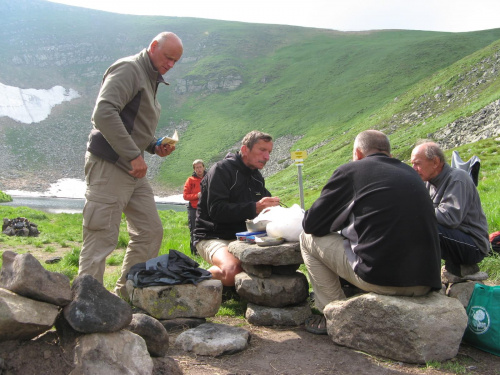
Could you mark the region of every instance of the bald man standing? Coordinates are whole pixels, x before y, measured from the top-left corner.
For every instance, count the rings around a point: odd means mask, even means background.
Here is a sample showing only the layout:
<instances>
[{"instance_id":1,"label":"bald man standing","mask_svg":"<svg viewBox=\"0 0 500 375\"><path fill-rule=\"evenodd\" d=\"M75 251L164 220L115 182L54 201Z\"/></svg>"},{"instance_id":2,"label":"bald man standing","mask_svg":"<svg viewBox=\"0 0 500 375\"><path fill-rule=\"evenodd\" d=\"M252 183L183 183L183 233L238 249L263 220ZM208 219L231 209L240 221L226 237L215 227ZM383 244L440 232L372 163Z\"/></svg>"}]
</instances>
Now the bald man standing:
<instances>
[{"instance_id":1,"label":"bald man standing","mask_svg":"<svg viewBox=\"0 0 500 375\"><path fill-rule=\"evenodd\" d=\"M164 157L175 151L175 146L158 144L155 135L161 111L161 107L156 96L159 85L166 83L163 77L176 63L182 56L183 46L179 37L171 32L164 32L157 35L151 42L148 48L135 55L117 60L105 73L92 116L93 128L90 132L87 151L85 156L86 198L83 214L83 243L79 263L79 274L90 274L102 284L106 258L117 246L122 213L125 214L130 238L122 266L121 275L116 285L115 293L128 300L125 285L127 274L131 266L157 256L163 236L163 228L156 207L152 188L146 178L147 166L144 160L144 151Z\"/></svg>"}]
</instances>

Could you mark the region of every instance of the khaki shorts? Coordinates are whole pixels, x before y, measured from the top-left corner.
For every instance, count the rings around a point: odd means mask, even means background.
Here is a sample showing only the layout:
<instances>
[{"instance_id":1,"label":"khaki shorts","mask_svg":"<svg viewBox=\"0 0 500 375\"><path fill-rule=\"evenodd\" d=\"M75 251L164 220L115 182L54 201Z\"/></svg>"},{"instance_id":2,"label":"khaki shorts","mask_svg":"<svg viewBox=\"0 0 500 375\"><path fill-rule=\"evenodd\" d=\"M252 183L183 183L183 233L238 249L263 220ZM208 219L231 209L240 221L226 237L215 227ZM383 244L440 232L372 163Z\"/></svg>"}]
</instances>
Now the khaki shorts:
<instances>
[{"instance_id":1,"label":"khaki shorts","mask_svg":"<svg viewBox=\"0 0 500 375\"><path fill-rule=\"evenodd\" d=\"M204 240L200 241L196 244L196 248L200 256L206 261L211 264L213 264L212 259L213 254L218 250L222 248L227 248L229 244L235 240L212 239Z\"/></svg>"}]
</instances>

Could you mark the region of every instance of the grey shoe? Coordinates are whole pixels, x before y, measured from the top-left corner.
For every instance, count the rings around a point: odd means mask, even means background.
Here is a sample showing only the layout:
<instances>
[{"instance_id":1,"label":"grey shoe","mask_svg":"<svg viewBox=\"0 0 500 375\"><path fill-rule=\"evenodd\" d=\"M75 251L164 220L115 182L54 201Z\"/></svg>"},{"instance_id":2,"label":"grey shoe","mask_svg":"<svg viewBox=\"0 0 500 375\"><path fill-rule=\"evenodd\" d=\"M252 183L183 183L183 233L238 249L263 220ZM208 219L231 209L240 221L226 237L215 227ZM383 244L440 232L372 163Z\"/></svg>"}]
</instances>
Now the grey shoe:
<instances>
[{"instance_id":1,"label":"grey shoe","mask_svg":"<svg viewBox=\"0 0 500 375\"><path fill-rule=\"evenodd\" d=\"M461 269L463 270L465 269L461 267L469 267L464 270L469 272L477 270L476 272L472 273L467 273L461 277L454 274L450 272L443 266L441 272L441 280L443 284L458 283L468 281L483 281L488 279L489 275L485 272L481 272L477 265L460 265Z\"/></svg>"},{"instance_id":2,"label":"grey shoe","mask_svg":"<svg viewBox=\"0 0 500 375\"><path fill-rule=\"evenodd\" d=\"M465 277L468 275L470 275L478 273L480 270L479 266L476 264L472 264L466 265L468 264L464 264L460 265L460 275L458 276Z\"/></svg>"}]
</instances>

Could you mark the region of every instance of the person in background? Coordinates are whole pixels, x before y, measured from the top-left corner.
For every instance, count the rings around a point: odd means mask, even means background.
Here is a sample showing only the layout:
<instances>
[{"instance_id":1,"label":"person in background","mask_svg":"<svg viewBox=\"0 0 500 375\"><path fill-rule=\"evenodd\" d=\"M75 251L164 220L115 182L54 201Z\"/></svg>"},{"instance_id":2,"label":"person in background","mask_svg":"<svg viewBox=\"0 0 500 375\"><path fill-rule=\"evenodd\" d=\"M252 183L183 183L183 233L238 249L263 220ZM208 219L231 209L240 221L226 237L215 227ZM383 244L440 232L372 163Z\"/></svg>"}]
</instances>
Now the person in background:
<instances>
[{"instance_id":1,"label":"person in background","mask_svg":"<svg viewBox=\"0 0 500 375\"><path fill-rule=\"evenodd\" d=\"M272 136L258 131L252 131L243 138L240 151L236 153L228 153L225 158L212 166L201 182L201 193L195 226L195 245L200 255L205 260L212 265L209 269L215 279L221 280L223 285L229 287L234 287L235 277L241 270L240 261L228 251L228 244L236 239L236 233L246 231L245 220L254 218L265 208L279 205L279 197L273 197L265 187L265 182L259 170L265 166L270 157L273 147Z\"/></svg>"},{"instance_id":2,"label":"person in background","mask_svg":"<svg viewBox=\"0 0 500 375\"><path fill-rule=\"evenodd\" d=\"M445 263L443 271L444 281L457 282L472 275L477 274L480 270L478 264L490 251L490 246L487 221L483 210L478 192L472 178L466 171L456 168L452 168L446 162L444 154L439 145L434 142L424 140L419 142L412 152L411 157L412 166L424 182L432 201L437 219L441 251L441 256Z\"/></svg>"},{"instance_id":3,"label":"person in background","mask_svg":"<svg viewBox=\"0 0 500 375\"><path fill-rule=\"evenodd\" d=\"M200 199L201 191L200 185L202 178L206 175L204 162L200 159L196 159L193 163L193 169L194 171L190 177L186 181L184 186L183 195L183 199L189 202L187 207L188 217L188 222L190 233L190 247L192 255L197 255L198 253L194 244L194 232L197 208L199 197Z\"/></svg>"},{"instance_id":4,"label":"person in background","mask_svg":"<svg viewBox=\"0 0 500 375\"><path fill-rule=\"evenodd\" d=\"M105 72L92 117L93 128L90 133L87 149L85 156L86 198L83 214L83 244L79 261L79 274L90 274L102 284L106 258L117 246L122 213L125 214L130 238L121 269L121 275L116 284L115 293L123 298L129 299L125 286L127 274L131 266L157 256L163 237L163 227L156 208L153 191L146 177L147 167L143 156L145 151L163 158L175 150L175 146L158 144L155 135L161 111L161 107L156 96L159 85L165 83L163 77L176 63L181 58L183 51L182 40L173 32L163 32L156 36L146 49L133 56L123 58L117 61Z\"/></svg>"},{"instance_id":5,"label":"person in background","mask_svg":"<svg viewBox=\"0 0 500 375\"><path fill-rule=\"evenodd\" d=\"M315 295L315 303L318 310L322 312L328 303L345 298L339 277L362 290L386 295L421 296L434 289L441 290L439 243L436 218L426 190L422 184L418 175L411 167L392 157L389 139L380 131L368 130L356 135L353 150L353 161L337 168L322 190L320 196L305 213L300 241L301 251ZM306 330L315 334L327 334L326 319L324 315L313 315L304 321Z\"/></svg>"}]
</instances>

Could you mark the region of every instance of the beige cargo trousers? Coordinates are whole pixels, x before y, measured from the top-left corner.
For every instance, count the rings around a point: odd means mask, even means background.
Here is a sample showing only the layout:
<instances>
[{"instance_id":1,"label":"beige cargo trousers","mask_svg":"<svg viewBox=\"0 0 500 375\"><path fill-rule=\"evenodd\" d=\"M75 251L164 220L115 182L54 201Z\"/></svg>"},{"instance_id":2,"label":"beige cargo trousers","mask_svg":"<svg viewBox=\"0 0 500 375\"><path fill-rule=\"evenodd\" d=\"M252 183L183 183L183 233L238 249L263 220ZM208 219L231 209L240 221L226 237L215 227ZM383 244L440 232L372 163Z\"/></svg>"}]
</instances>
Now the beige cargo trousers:
<instances>
[{"instance_id":1,"label":"beige cargo trousers","mask_svg":"<svg viewBox=\"0 0 500 375\"><path fill-rule=\"evenodd\" d=\"M128 295L125 286L128 271L134 265L148 260L157 256L160 248L163 236L163 226L159 217L154 198L153 190L146 178L138 179L133 177L117 166L87 152L85 158L85 172L87 185L85 206L83 212L83 244L80 255L79 264L79 274L89 274L103 284L106 257L114 251L118 242L120 222L124 213L130 238L121 269L121 275L116 284L115 293L123 298L128 299Z\"/></svg>"},{"instance_id":2,"label":"beige cargo trousers","mask_svg":"<svg viewBox=\"0 0 500 375\"><path fill-rule=\"evenodd\" d=\"M382 286L368 283L361 279L353 270L347 258L344 248L344 237L337 233L332 233L322 237L318 237L313 235L302 232L300 236L300 243L302 256L307 269L312 287L315 294L315 305L318 310L322 312L328 303L346 298L341 286L339 276L361 289L368 292L373 292L379 294L393 296L422 296L428 293L432 289L427 286L412 286L408 287Z\"/></svg>"}]
</instances>

